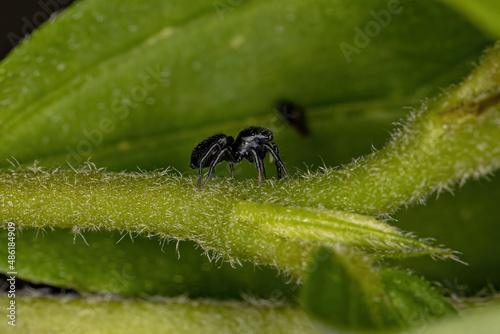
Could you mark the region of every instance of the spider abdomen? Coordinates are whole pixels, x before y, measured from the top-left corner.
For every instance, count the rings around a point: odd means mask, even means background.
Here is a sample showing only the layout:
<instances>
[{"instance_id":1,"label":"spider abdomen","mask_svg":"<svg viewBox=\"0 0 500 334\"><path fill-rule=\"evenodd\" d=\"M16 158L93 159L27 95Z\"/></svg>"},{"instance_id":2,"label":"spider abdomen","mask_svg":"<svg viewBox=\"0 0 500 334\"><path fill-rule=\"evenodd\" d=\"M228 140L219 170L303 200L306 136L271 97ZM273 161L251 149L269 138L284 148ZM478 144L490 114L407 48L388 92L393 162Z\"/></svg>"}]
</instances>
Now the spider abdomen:
<instances>
[{"instance_id":1,"label":"spider abdomen","mask_svg":"<svg viewBox=\"0 0 500 334\"><path fill-rule=\"evenodd\" d=\"M221 133L217 133L207 138L198 144L194 149L191 155L190 167L194 169L201 167L204 168L209 167L212 162L216 158L218 151L231 146L234 141L233 137L229 136L229 137Z\"/></svg>"}]
</instances>

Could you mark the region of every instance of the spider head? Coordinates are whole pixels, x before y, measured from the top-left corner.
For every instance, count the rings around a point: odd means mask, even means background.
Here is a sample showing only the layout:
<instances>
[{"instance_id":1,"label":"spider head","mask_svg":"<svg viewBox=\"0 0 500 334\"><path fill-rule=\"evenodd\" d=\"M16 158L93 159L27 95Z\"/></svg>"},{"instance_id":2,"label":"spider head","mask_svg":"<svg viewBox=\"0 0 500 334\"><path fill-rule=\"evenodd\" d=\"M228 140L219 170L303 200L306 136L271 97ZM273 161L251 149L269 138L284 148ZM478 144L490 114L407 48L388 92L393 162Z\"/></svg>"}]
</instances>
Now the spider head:
<instances>
[{"instance_id":1,"label":"spider head","mask_svg":"<svg viewBox=\"0 0 500 334\"><path fill-rule=\"evenodd\" d=\"M273 135L272 131L268 129L263 127L251 126L241 131L238 137L242 138L245 141L259 142L262 143L271 142L273 139Z\"/></svg>"},{"instance_id":2,"label":"spider head","mask_svg":"<svg viewBox=\"0 0 500 334\"><path fill-rule=\"evenodd\" d=\"M255 136L264 142L271 142L273 139L273 134L271 130L265 128L261 128L261 131Z\"/></svg>"}]
</instances>

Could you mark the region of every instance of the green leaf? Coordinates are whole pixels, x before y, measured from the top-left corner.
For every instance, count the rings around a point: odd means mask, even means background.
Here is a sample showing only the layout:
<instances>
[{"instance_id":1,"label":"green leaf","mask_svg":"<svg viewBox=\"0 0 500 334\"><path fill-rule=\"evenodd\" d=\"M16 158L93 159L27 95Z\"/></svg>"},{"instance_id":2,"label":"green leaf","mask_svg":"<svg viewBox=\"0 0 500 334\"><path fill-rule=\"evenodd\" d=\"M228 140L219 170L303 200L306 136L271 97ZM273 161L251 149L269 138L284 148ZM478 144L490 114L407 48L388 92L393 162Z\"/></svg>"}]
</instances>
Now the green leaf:
<instances>
[{"instance_id":1,"label":"green leaf","mask_svg":"<svg viewBox=\"0 0 500 334\"><path fill-rule=\"evenodd\" d=\"M372 330L393 330L403 328L409 328L417 323L428 322L436 318L455 313L454 308L442 297L430 288L426 282L403 271L386 269L378 271L373 266L370 260L358 253L340 248L333 252L326 249L318 250L311 264L310 270L302 292L302 297L305 309L312 315L334 329L361 332Z\"/></svg>"},{"instance_id":2,"label":"green leaf","mask_svg":"<svg viewBox=\"0 0 500 334\"><path fill-rule=\"evenodd\" d=\"M469 62L477 57L489 40L445 6L434 2L406 2L390 18L390 23L356 53L348 64L340 46L342 42L356 46L356 27L363 30L369 22L377 22L371 11L387 11L387 2L383 0L334 3L324 0L262 1L244 2L225 13L223 21L209 1L190 2L151 0L139 4L134 1L103 1L89 0L75 4L59 15L53 22L36 32L0 65L0 156L28 165L40 158L42 165L75 166L91 157L94 162L111 170L158 168L168 166L184 171L188 169L189 155L195 143L212 133L222 131L235 134L247 123L256 123L278 130L277 140L289 166L303 167L303 162L321 164L320 155L328 165L334 165L358 155L346 147L357 147L359 154L367 153L374 140L364 132L374 118L381 128L368 130L382 144L393 121L405 114L401 106L416 106L419 100L460 79L470 70ZM313 136L305 141L289 129L285 130L272 110L273 103L279 98L287 98L306 106ZM356 132L346 132L346 121L361 114L360 123L365 129L348 126ZM338 133L331 137L332 128Z\"/></svg>"},{"instance_id":3,"label":"green leaf","mask_svg":"<svg viewBox=\"0 0 500 334\"><path fill-rule=\"evenodd\" d=\"M403 235L400 231L385 223L368 216L343 211L288 207L267 203L260 204L244 202L239 202L235 207L233 217L239 220L258 224L263 230L283 238L294 240L298 242L308 241L323 244L337 243L356 247L369 253L373 256L379 256L385 258L396 258L413 257L419 255L430 254L437 257L455 258L450 250L433 247L427 241L419 240Z\"/></svg>"},{"instance_id":4,"label":"green leaf","mask_svg":"<svg viewBox=\"0 0 500 334\"><path fill-rule=\"evenodd\" d=\"M479 27L496 37L500 37L500 3L495 0L478 0L474 1L458 0L440 0L446 3L460 11Z\"/></svg>"},{"instance_id":5,"label":"green leaf","mask_svg":"<svg viewBox=\"0 0 500 334\"><path fill-rule=\"evenodd\" d=\"M385 289L383 298L388 298L390 309L398 320L400 326L405 327L413 327L418 324L426 323L436 318L440 318L446 316L456 314L456 311L448 301L431 288L427 282L416 276L409 274L405 271L389 269L382 269L378 273Z\"/></svg>"},{"instance_id":6,"label":"green leaf","mask_svg":"<svg viewBox=\"0 0 500 334\"><path fill-rule=\"evenodd\" d=\"M184 295L191 298L241 298L243 294L261 298L289 300L296 294L297 285L289 283L291 278L280 275L268 267L257 267L247 262L234 268L219 261L209 260L214 254L204 254L193 242L162 239L155 235L148 237L131 233L105 230L91 231L51 228L40 229L24 228L15 236L16 254L16 271L19 278L86 292L104 292L116 294L126 297L173 296ZM8 245L7 230L0 229L0 245ZM2 261L0 265L0 272L10 272L7 261ZM0 258L8 258L7 247L0 247Z\"/></svg>"}]
</instances>

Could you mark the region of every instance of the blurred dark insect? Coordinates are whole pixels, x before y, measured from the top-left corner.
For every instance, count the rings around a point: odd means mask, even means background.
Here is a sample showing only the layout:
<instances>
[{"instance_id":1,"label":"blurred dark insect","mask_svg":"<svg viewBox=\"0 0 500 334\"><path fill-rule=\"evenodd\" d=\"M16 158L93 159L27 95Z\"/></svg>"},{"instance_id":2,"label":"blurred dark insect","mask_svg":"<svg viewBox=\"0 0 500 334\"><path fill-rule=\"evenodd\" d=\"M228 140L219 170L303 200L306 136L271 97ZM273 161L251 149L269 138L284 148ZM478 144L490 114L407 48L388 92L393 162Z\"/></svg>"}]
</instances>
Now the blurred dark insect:
<instances>
[{"instance_id":1,"label":"blurred dark insect","mask_svg":"<svg viewBox=\"0 0 500 334\"><path fill-rule=\"evenodd\" d=\"M275 104L274 111L278 114L285 124L289 124L295 128L299 133L304 136L308 136L310 132L308 127L304 108L299 105L289 101L285 100L281 100Z\"/></svg>"}]
</instances>

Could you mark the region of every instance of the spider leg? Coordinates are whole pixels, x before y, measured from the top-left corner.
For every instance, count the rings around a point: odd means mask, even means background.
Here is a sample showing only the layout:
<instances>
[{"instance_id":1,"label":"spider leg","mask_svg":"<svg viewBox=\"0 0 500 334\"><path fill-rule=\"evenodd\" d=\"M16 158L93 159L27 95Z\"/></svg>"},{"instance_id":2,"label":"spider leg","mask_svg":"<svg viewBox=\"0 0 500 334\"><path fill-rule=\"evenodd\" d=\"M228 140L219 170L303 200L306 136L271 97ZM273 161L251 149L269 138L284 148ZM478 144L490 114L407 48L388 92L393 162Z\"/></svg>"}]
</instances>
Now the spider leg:
<instances>
[{"instance_id":1,"label":"spider leg","mask_svg":"<svg viewBox=\"0 0 500 334\"><path fill-rule=\"evenodd\" d=\"M278 180L280 180L282 176L281 171L281 169L277 161L274 157L274 154L273 157L276 164L277 170L277 174ZM276 144L274 143L272 143L272 147L274 151L276 154L277 156L279 153L278 148ZM267 147L266 148L269 152L269 148ZM270 152L272 152L271 150ZM272 156L272 153L271 154Z\"/></svg>"},{"instance_id":2,"label":"spider leg","mask_svg":"<svg viewBox=\"0 0 500 334\"><path fill-rule=\"evenodd\" d=\"M261 172L264 180L265 179L266 179L265 169L264 167L264 163L263 159L259 159L260 164L261 168Z\"/></svg>"},{"instance_id":3,"label":"spider leg","mask_svg":"<svg viewBox=\"0 0 500 334\"><path fill-rule=\"evenodd\" d=\"M199 173L198 183L197 186L198 190L200 190L200 187L203 174L202 171L202 165L200 162Z\"/></svg>"},{"instance_id":4,"label":"spider leg","mask_svg":"<svg viewBox=\"0 0 500 334\"><path fill-rule=\"evenodd\" d=\"M234 167L232 162L229 162L229 165L231 173L231 179L234 179Z\"/></svg>"},{"instance_id":5,"label":"spider leg","mask_svg":"<svg viewBox=\"0 0 500 334\"><path fill-rule=\"evenodd\" d=\"M224 148L219 152L217 156L213 161L210 166L210 168L206 179L201 189L204 189L206 185L210 179L212 174L214 170L216 165L220 162L221 157L230 149L228 148Z\"/></svg>"},{"instance_id":6,"label":"spider leg","mask_svg":"<svg viewBox=\"0 0 500 334\"><path fill-rule=\"evenodd\" d=\"M274 142L272 147L271 145L267 144L264 144L265 147L270 153L273 157L275 161L277 167L278 175L278 180L281 179L281 171L282 169L284 173L288 178L288 174L286 169L283 163L279 157L278 154L278 148L277 146Z\"/></svg>"},{"instance_id":7,"label":"spider leg","mask_svg":"<svg viewBox=\"0 0 500 334\"><path fill-rule=\"evenodd\" d=\"M271 149L265 145L264 145L267 150L273 155L273 159L275 162L276 163L278 180L280 180L282 176L281 171L280 165L278 163L276 158L275 160L275 156L271 153L274 151L274 154L275 152L277 156L279 153L277 145L275 143L271 143L272 147L272 149Z\"/></svg>"},{"instance_id":8,"label":"spider leg","mask_svg":"<svg viewBox=\"0 0 500 334\"><path fill-rule=\"evenodd\" d=\"M272 146L276 154L280 154L279 153L278 147L276 143L272 143Z\"/></svg>"},{"instance_id":9,"label":"spider leg","mask_svg":"<svg viewBox=\"0 0 500 334\"><path fill-rule=\"evenodd\" d=\"M218 144L216 144L211 147L211 148L203 157L200 161L199 172L198 186L197 187L199 191L200 189L201 182L203 175L202 171L205 160L208 158L215 149L219 149L220 151L220 145Z\"/></svg>"},{"instance_id":10,"label":"spider leg","mask_svg":"<svg viewBox=\"0 0 500 334\"><path fill-rule=\"evenodd\" d=\"M258 170L258 184L260 185L262 184L262 180L266 178L265 173L264 165L262 160L259 158L257 153L255 150L251 150L252 154L253 155L257 170Z\"/></svg>"}]
</instances>

